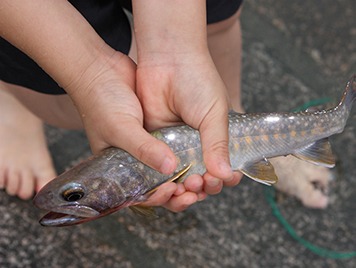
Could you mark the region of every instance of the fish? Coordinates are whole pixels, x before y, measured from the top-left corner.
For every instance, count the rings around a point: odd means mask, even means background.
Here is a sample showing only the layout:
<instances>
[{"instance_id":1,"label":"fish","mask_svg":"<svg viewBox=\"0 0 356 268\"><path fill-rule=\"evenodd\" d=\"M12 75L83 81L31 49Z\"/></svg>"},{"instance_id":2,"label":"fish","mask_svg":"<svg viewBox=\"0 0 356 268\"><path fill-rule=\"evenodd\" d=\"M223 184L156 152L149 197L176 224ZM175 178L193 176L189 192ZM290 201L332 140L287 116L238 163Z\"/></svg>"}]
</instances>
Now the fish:
<instances>
[{"instance_id":1,"label":"fish","mask_svg":"<svg viewBox=\"0 0 356 268\"><path fill-rule=\"evenodd\" d=\"M44 226L68 226L82 223L97 219L124 208L128 207L144 215L152 215L152 209L141 205L145 202L160 185L168 181L182 181L191 174L203 174L206 170L203 160L199 132L186 125L163 128L150 133L155 137L165 142L172 149L178 161L177 171L168 176L160 173L144 164L122 149L110 147L82 162L57 177L44 186L36 195L32 203L38 208L49 212L40 219L40 224ZM249 114L229 113L229 152L232 169L241 172L248 177L258 182L268 185L272 185L278 181L272 165L268 159L279 156L293 155L303 160L330 168L334 167L335 163L328 137L343 132L353 104L356 98L356 74L347 84L339 104L330 109L324 110L283 113L263 113Z\"/></svg>"}]
</instances>

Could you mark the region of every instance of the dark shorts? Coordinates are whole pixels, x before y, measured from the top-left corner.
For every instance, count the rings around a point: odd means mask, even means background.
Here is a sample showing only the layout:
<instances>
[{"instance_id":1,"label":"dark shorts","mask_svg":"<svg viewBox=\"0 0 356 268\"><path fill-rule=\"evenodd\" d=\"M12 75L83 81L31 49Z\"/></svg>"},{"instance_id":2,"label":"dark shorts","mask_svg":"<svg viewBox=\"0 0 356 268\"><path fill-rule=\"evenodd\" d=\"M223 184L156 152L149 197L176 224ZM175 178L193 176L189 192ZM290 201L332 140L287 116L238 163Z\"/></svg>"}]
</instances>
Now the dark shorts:
<instances>
[{"instance_id":1,"label":"dark shorts","mask_svg":"<svg viewBox=\"0 0 356 268\"><path fill-rule=\"evenodd\" d=\"M131 45L131 31L129 22L127 17L123 10L124 7L131 12L131 1L109 0L69 0L87 20L101 37L105 40L106 43L116 50L126 54L128 53ZM31 59L29 57L0 37L0 80L32 89L39 92L50 94L65 94L65 91ZM237 12L243 0L207 0L207 24L218 22L228 18Z\"/></svg>"}]
</instances>

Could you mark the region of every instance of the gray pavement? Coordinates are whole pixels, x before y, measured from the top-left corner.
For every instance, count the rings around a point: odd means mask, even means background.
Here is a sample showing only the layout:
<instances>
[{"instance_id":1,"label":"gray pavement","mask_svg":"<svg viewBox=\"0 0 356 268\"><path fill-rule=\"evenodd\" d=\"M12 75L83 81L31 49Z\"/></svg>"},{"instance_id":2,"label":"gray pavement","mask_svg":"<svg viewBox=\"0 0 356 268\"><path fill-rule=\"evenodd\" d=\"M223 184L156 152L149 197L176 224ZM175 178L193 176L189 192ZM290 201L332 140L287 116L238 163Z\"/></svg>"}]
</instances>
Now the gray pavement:
<instances>
[{"instance_id":1,"label":"gray pavement","mask_svg":"<svg viewBox=\"0 0 356 268\"><path fill-rule=\"evenodd\" d=\"M266 188L245 178L239 187L224 190L220 195L211 197L181 213L175 214L159 209L160 219L146 223L126 209L99 220L78 226L63 228L43 228L38 223L41 212L34 208L31 202L24 202L0 192L0 267L351 267L356 267L356 258L334 259L329 253L322 257L312 252L290 235L274 215L272 207L266 198ZM244 38L243 73L243 96L245 108L250 112L289 111L309 101L326 97L338 100L346 82L356 70L356 29L355 4L353 0L296 1L270 0L247 0L244 6L242 21ZM282 195L276 202L279 211L295 230L297 235L322 248L340 252L356 251L356 172L355 165L356 133L355 124L356 114L354 108L344 133L332 138L333 149L339 160L334 170L336 179L332 184L330 193L332 201L328 209L321 211L304 208L296 199ZM48 142L59 173L91 154L84 133L47 128Z\"/></svg>"}]
</instances>

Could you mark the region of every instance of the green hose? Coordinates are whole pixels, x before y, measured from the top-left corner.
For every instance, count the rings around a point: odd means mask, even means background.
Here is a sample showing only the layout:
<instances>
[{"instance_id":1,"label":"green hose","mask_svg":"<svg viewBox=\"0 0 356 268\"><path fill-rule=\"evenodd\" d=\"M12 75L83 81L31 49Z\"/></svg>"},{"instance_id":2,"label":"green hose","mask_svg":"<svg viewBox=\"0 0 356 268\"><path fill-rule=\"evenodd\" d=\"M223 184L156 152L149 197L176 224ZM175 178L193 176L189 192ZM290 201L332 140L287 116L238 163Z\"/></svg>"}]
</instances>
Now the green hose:
<instances>
[{"instance_id":1,"label":"green hose","mask_svg":"<svg viewBox=\"0 0 356 268\"><path fill-rule=\"evenodd\" d=\"M322 257L330 258L335 259L346 259L356 257L356 251L348 252L340 252L331 250L317 246L310 242L304 239L297 234L295 230L282 215L275 201L275 189L272 187L266 187L265 193L268 202L272 209L272 212L290 236L306 248L316 254Z\"/></svg>"}]
</instances>

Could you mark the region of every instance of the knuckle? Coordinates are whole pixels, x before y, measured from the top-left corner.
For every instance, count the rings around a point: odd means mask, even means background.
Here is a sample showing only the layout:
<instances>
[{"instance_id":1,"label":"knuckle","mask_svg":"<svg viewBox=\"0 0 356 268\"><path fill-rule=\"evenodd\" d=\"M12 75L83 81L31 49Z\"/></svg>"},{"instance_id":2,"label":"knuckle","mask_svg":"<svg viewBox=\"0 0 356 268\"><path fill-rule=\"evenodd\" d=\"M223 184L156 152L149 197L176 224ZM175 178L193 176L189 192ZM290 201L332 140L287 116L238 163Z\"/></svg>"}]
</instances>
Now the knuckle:
<instances>
[{"instance_id":1,"label":"knuckle","mask_svg":"<svg viewBox=\"0 0 356 268\"><path fill-rule=\"evenodd\" d=\"M139 145L136 150L136 157L141 161L145 163L149 163L152 158L152 151L154 144L151 142L144 142Z\"/></svg>"},{"instance_id":2,"label":"knuckle","mask_svg":"<svg viewBox=\"0 0 356 268\"><path fill-rule=\"evenodd\" d=\"M214 142L209 146L208 150L212 152L221 152L225 154L228 154L229 150L228 149L228 145L229 145L227 140L220 140L215 142Z\"/></svg>"}]
</instances>

